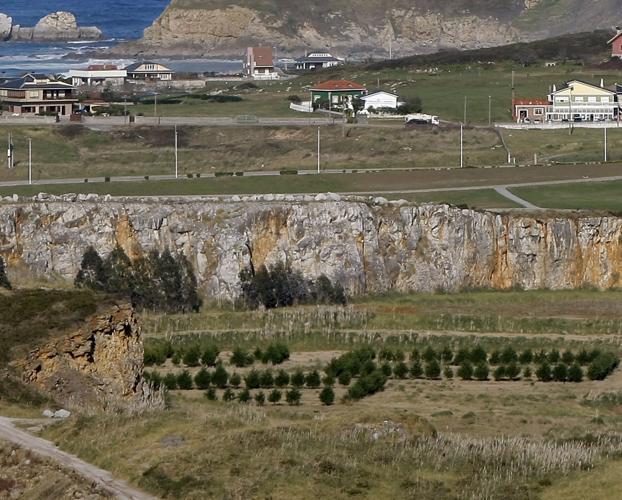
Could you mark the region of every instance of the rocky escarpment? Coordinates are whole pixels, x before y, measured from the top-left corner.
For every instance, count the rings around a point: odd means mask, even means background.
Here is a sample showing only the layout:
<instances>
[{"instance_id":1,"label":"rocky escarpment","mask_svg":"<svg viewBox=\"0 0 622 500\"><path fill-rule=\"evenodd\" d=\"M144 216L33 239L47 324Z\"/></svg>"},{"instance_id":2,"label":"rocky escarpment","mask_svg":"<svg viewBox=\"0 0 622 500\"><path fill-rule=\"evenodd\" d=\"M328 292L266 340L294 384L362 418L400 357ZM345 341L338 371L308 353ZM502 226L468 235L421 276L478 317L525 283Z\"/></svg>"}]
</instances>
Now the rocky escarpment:
<instances>
[{"instance_id":1,"label":"rocky escarpment","mask_svg":"<svg viewBox=\"0 0 622 500\"><path fill-rule=\"evenodd\" d=\"M171 4L144 34L143 40L120 45L115 51L122 54L194 55L240 55L246 46L257 44L279 47L279 54L299 54L311 48L328 48L338 55L364 59L370 56L388 57L390 45L394 56L433 52L448 48L468 49L494 46L601 28L609 28L618 16L622 0L601 0L597 10L591 4L577 0L487 0L475 2L468 0L453 0L441 2L434 0L353 0L349 2L327 2L316 0L301 3L290 0L268 0L261 2L246 0L172 0Z\"/></svg>"},{"instance_id":2,"label":"rocky escarpment","mask_svg":"<svg viewBox=\"0 0 622 500\"><path fill-rule=\"evenodd\" d=\"M72 281L79 267L83 252L91 245L104 255L119 244L132 259L154 248L183 252L195 267L200 289L208 296L223 300L233 300L239 293L239 271L252 263L256 266L285 260L309 278L324 274L340 282L351 293L373 293L389 291L454 291L466 288L537 288L568 289L586 286L605 288L622 285L622 218L584 213L551 214L522 212L498 213L457 208L444 205L423 205L356 198L340 200L337 194L301 197L265 195L245 198L159 199L112 199L92 195L74 196L62 199L40 196L38 200L8 201L0 204L0 253L11 266L23 266L41 275L62 277Z\"/></svg>"},{"instance_id":3,"label":"rocky escarpment","mask_svg":"<svg viewBox=\"0 0 622 500\"><path fill-rule=\"evenodd\" d=\"M100 29L96 27L82 27L78 26L76 18L72 13L59 11L47 15L38 21L34 27L24 27L13 23L13 19L6 14L0 13L0 41L63 41L86 40L98 40L102 38L102 33Z\"/></svg>"},{"instance_id":4,"label":"rocky escarpment","mask_svg":"<svg viewBox=\"0 0 622 500\"><path fill-rule=\"evenodd\" d=\"M14 364L22 371L24 381L36 386L61 403L84 412L101 410L138 412L148 408L159 409L164 407L164 401L161 393L153 390L142 378L143 366L143 346L140 328L131 306L126 303L110 305L105 312L101 312L89 319L83 327L34 350L24 359Z\"/></svg>"}]
</instances>

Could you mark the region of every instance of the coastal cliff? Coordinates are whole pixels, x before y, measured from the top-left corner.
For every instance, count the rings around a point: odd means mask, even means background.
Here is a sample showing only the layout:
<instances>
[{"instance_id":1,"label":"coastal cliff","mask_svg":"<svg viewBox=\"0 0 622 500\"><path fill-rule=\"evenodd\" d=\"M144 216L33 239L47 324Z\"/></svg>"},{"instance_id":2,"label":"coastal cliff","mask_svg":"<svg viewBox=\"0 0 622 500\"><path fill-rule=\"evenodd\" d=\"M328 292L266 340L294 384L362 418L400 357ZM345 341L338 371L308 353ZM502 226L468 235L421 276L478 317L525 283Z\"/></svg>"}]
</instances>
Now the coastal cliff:
<instances>
[{"instance_id":1,"label":"coastal cliff","mask_svg":"<svg viewBox=\"0 0 622 500\"><path fill-rule=\"evenodd\" d=\"M96 27L82 27L78 26L76 18L72 13L60 11L47 15L38 21L34 27L25 27L13 23L13 19L6 14L0 13L0 41L59 41L98 40L102 38L102 33L100 29Z\"/></svg>"},{"instance_id":2,"label":"coastal cliff","mask_svg":"<svg viewBox=\"0 0 622 500\"><path fill-rule=\"evenodd\" d=\"M498 213L457 208L444 205L422 205L357 198L341 199L336 194L300 197L267 195L246 198L160 199L115 199L86 195L62 197L39 196L37 200L5 200L0 203L0 253L12 268L21 266L38 275L74 280L84 252L89 245L105 255L119 244L132 259L152 249L184 252L195 268L200 290L208 297L228 301L240 294L238 273L252 262L255 266L285 261L311 279L324 274L341 283L350 294L375 293L390 291L455 291L466 288L568 289L591 286L603 289L622 285L622 218L584 213L551 214L522 212Z\"/></svg>"},{"instance_id":3,"label":"coastal cliff","mask_svg":"<svg viewBox=\"0 0 622 500\"><path fill-rule=\"evenodd\" d=\"M173 0L160 17L146 30L141 40L119 45L113 52L133 55L142 54L188 56L239 56L245 47L256 44L264 44L279 48L279 54L298 54L312 48L328 48L336 54L355 58L388 57L390 44L394 56L435 52L442 49L471 49L539 39L563 34L611 27L618 15L622 0L601 0L597 10L591 4L575 0L489 0L474 2L467 0L452 0L444 2L429 0L353 0L349 2L320 2L316 0L302 3L289 0L268 0L264 2L245 0Z\"/></svg>"}]
</instances>

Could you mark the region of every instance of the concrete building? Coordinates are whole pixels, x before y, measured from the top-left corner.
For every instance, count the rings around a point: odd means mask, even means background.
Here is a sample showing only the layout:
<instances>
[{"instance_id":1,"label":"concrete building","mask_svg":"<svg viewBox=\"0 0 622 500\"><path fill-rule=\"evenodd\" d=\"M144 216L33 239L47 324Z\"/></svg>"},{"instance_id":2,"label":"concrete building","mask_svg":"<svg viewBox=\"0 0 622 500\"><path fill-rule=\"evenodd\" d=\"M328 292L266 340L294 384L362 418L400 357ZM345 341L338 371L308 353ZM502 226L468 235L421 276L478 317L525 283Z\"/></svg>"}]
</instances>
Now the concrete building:
<instances>
[{"instance_id":1,"label":"concrete building","mask_svg":"<svg viewBox=\"0 0 622 500\"><path fill-rule=\"evenodd\" d=\"M311 95L311 101L313 105L323 105L329 109L340 109L352 108L351 104L354 99L362 97L367 93L367 89L363 85L346 80L330 80L316 85L310 89Z\"/></svg>"},{"instance_id":2,"label":"concrete building","mask_svg":"<svg viewBox=\"0 0 622 500\"><path fill-rule=\"evenodd\" d=\"M20 78L0 82L0 101L2 105L2 109L10 113L20 115L31 115L47 113L53 113L62 116L69 116L78 100L74 95L75 87L67 83L51 79L47 75L33 74L27 74Z\"/></svg>"},{"instance_id":3,"label":"concrete building","mask_svg":"<svg viewBox=\"0 0 622 500\"><path fill-rule=\"evenodd\" d=\"M568 81L561 89L554 89L548 97L548 106L546 112L546 121L585 121L589 122L600 121L616 120L618 116L618 105L616 93L604 87L604 82L599 86L576 80Z\"/></svg>"},{"instance_id":4,"label":"concrete building","mask_svg":"<svg viewBox=\"0 0 622 500\"><path fill-rule=\"evenodd\" d=\"M548 99L538 98L514 98L512 107L514 120L519 123L542 123L546 118L546 114L549 104Z\"/></svg>"},{"instance_id":5,"label":"concrete building","mask_svg":"<svg viewBox=\"0 0 622 500\"><path fill-rule=\"evenodd\" d=\"M272 80L279 79L279 74L275 68L273 56L273 51L271 47L248 47L243 67L243 71L245 76L250 78L262 80Z\"/></svg>"},{"instance_id":6,"label":"concrete building","mask_svg":"<svg viewBox=\"0 0 622 500\"><path fill-rule=\"evenodd\" d=\"M124 84L127 77L127 73L126 69L120 69L114 65L92 65L83 70L70 70L69 76L72 80L72 85L76 86L119 86Z\"/></svg>"},{"instance_id":7,"label":"concrete building","mask_svg":"<svg viewBox=\"0 0 622 500\"><path fill-rule=\"evenodd\" d=\"M295 70L312 70L337 66L345 62L341 59L337 58L328 52L322 51L314 51L305 56L300 58L295 61Z\"/></svg>"},{"instance_id":8,"label":"concrete building","mask_svg":"<svg viewBox=\"0 0 622 500\"><path fill-rule=\"evenodd\" d=\"M127 78L131 80L154 81L169 81L173 80L175 72L169 68L159 63L153 62L140 62L129 65L125 69L127 73Z\"/></svg>"},{"instance_id":9,"label":"concrete building","mask_svg":"<svg viewBox=\"0 0 622 500\"><path fill-rule=\"evenodd\" d=\"M384 108L389 108L395 110L399 107L399 96L389 92L378 90L380 91L374 91L359 98L365 102L364 110L372 109L377 110Z\"/></svg>"}]
</instances>

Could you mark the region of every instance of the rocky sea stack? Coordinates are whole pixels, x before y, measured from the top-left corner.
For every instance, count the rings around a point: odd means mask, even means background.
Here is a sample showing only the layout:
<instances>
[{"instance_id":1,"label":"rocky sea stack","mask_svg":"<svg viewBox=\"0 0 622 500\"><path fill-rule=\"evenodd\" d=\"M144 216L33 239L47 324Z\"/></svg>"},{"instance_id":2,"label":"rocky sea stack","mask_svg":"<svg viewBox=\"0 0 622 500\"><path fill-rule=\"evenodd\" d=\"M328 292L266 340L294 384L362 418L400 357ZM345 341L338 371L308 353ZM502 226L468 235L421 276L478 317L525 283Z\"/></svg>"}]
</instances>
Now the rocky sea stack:
<instances>
[{"instance_id":1,"label":"rocky sea stack","mask_svg":"<svg viewBox=\"0 0 622 500\"><path fill-rule=\"evenodd\" d=\"M102 38L102 31L96 27L82 27L78 26L76 18L72 13L60 11L47 15L38 21L34 27L23 27L17 24L13 24L13 18L5 14L0 12L0 41L64 41L87 40L98 40Z\"/></svg>"}]
</instances>

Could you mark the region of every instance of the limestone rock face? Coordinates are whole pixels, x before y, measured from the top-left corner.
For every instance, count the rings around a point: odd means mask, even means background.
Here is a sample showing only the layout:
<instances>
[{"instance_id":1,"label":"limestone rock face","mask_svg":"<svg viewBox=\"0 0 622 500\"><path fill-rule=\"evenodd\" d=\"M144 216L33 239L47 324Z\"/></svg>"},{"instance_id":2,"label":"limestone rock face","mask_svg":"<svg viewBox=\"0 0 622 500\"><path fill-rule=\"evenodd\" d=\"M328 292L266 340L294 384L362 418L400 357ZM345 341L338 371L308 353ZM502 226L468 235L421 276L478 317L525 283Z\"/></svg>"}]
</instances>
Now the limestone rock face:
<instances>
[{"instance_id":1,"label":"limestone rock face","mask_svg":"<svg viewBox=\"0 0 622 500\"><path fill-rule=\"evenodd\" d=\"M60 11L45 16L33 27L23 27L19 25L14 25L5 39L24 41L57 41L80 40L97 40L102 38L102 31L95 27L79 27L75 17L72 13ZM2 40L2 33L1 24L2 20L0 16L0 40Z\"/></svg>"},{"instance_id":2,"label":"limestone rock face","mask_svg":"<svg viewBox=\"0 0 622 500\"><path fill-rule=\"evenodd\" d=\"M5 14L0 13L0 41L4 41L8 39L11 35L12 28L13 26L13 22L12 18Z\"/></svg>"},{"instance_id":3,"label":"limestone rock face","mask_svg":"<svg viewBox=\"0 0 622 500\"><path fill-rule=\"evenodd\" d=\"M86 247L92 246L105 256L119 243L132 259L154 249L185 253L196 270L199 287L205 295L220 300L234 300L240 292L239 271L252 263L256 266L285 261L311 279L323 274L340 282L351 294L396 291L455 291L466 288L570 289L585 286L604 288L622 285L622 218L579 213L553 214L520 212L500 213L457 208L444 205L413 205L408 203L351 199L316 201L311 196L301 197L274 195L247 197L233 201L221 199L114 199L82 195L61 199L40 195L40 201L15 202L10 199L0 205L0 253L12 267L21 265L40 275L74 279Z\"/></svg>"},{"instance_id":4,"label":"limestone rock face","mask_svg":"<svg viewBox=\"0 0 622 500\"><path fill-rule=\"evenodd\" d=\"M103 410L114 411L139 411L146 408L162 408L164 403L161 394L152 390L142 379L143 363L143 346L140 328L131 306L125 302L110 307L105 313L94 316L79 330L32 351L25 360L17 363L22 370L25 381L34 384L57 400L82 412Z\"/></svg>"}]
</instances>

